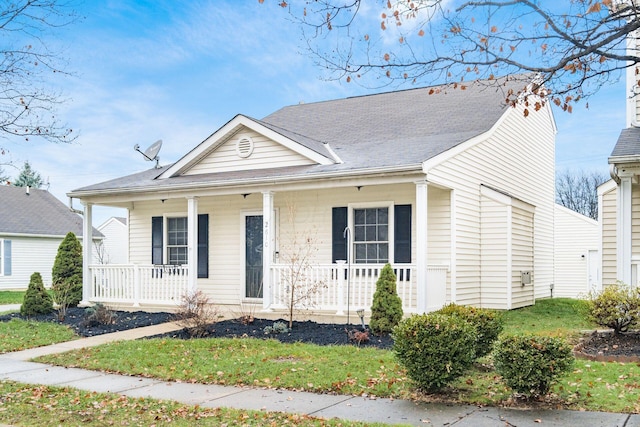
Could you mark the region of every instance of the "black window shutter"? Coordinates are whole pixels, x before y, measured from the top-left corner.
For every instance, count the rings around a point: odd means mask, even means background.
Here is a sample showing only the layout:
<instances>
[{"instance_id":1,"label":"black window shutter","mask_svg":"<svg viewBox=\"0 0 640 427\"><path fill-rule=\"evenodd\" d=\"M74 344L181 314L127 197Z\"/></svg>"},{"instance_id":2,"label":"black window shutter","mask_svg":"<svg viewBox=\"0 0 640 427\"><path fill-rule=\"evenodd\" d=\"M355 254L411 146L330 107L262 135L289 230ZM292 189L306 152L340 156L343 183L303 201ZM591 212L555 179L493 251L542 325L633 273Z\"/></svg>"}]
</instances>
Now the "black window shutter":
<instances>
[{"instance_id":1,"label":"black window shutter","mask_svg":"<svg viewBox=\"0 0 640 427\"><path fill-rule=\"evenodd\" d=\"M198 214L197 247L198 255L197 278L208 278L208 214Z\"/></svg>"},{"instance_id":2,"label":"black window shutter","mask_svg":"<svg viewBox=\"0 0 640 427\"><path fill-rule=\"evenodd\" d=\"M347 241L344 236L344 231L347 226L348 215L347 217L348 210L347 207L334 207L332 210L332 263L334 263L338 260L347 260Z\"/></svg>"},{"instance_id":3,"label":"black window shutter","mask_svg":"<svg viewBox=\"0 0 640 427\"><path fill-rule=\"evenodd\" d=\"M395 223L394 228L394 236L395 240L394 245L394 263L411 263L411 219L412 205L395 205L394 210L394 219Z\"/></svg>"},{"instance_id":4,"label":"black window shutter","mask_svg":"<svg viewBox=\"0 0 640 427\"><path fill-rule=\"evenodd\" d=\"M152 264L157 265L163 264L163 217L152 217Z\"/></svg>"}]
</instances>

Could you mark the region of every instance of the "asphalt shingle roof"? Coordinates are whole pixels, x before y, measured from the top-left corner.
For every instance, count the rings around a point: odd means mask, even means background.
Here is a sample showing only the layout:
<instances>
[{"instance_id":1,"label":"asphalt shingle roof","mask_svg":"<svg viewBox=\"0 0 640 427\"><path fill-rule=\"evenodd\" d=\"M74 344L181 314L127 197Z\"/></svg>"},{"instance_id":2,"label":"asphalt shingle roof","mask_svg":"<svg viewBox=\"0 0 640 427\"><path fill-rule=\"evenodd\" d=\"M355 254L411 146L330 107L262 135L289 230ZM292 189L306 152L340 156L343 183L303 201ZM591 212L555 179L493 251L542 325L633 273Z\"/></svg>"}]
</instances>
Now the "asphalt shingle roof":
<instances>
[{"instance_id":1,"label":"asphalt shingle roof","mask_svg":"<svg viewBox=\"0 0 640 427\"><path fill-rule=\"evenodd\" d=\"M627 128L622 130L610 157L640 156L640 128L631 127L633 128Z\"/></svg>"},{"instance_id":2,"label":"asphalt shingle roof","mask_svg":"<svg viewBox=\"0 0 640 427\"><path fill-rule=\"evenodd\" d=\"M7 233L38 235L65 236L69 231L73 232L78 236L82 235L83 218L79 215L72 212L65 205L46 190L35 189L31 188L28 195L25 187L0 186L0 234ZM101 234L94 230L94 236L101 236Z\"/></svg>"},{"instance_id":3,"label":"asphalt shingle roof","mask_svg":"<svg viewBox=\"0 0 640 427\"><path fill-rule=\"evenodd\" d=\"M189 184L208 183L219 185L279 176L298 176L360 171L382 168L388 169L414 167L419 170L421 163L491 129L509 107L506 102L508 90L522 91L530 77L520 75L515 78L504 78L496 81L468 83L464 89L439 86L406 90L284 107L256 122L310 149L331 157L322 144L327 143L343 162L329 165L312 165L273 169L264 169L172 177L160 180L154 179L172 165L73 190L79 192L104 192L135 189L141 191Z\"/></svg>"}]
</instances>

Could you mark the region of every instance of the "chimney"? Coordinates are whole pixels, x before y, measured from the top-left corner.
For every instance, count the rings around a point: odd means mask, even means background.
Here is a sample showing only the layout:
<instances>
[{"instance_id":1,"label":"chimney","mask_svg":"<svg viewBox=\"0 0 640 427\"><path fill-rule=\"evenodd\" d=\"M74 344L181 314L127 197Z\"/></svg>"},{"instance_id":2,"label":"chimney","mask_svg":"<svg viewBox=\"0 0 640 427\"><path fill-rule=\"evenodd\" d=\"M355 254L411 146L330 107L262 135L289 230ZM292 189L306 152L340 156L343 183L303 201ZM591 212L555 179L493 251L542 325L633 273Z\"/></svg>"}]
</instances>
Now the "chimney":
<instances>
[{"instance_id":1,"label":"chimney","mask_svg":"<svg viewBox=\"0 0 640 427\"><path fill-rule=\"evenodd\" d=\"M24 187L26 188L26 195L29 196L30 194L30 187L28 186Z\"/></svg>"}]
</instances>

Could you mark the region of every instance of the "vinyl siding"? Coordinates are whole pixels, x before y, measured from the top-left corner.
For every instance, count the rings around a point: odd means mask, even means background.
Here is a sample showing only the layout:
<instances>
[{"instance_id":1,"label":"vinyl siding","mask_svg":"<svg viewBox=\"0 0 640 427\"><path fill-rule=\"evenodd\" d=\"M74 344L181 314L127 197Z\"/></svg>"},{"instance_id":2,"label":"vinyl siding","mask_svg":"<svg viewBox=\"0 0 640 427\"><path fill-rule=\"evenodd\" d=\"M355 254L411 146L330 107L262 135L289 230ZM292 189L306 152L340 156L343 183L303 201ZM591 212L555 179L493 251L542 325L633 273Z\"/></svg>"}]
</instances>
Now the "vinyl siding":
<instances>
[{"instance_id":1,"label":"vinyl siding","mask_svg":"<svg viewBox=\"0 0 640 427\"><path fill-rule=\"evenodd\" d=\"M183 175L193 175L209 173L215 173L249 169L259 169L314 164L315 162L284 146L253 131L245 130L236 133L215 149ZM253 140L254 146L253 154L246 158L239 157L236 151L236 143L241 137L249 136Z\"/></svg>"},{"instance_id":2,"label":"vinyl siding","mask_svg":"<svg viewBox=\"0 0 640 427\"><path fill-rule=\"evenodd\" d=\"M12 241L12 274L9 276L0 276L0 289L8 289L25 290L28 286L30 280L30 276L35 272L40 272L44 284L47 288L51 286L51 274L58 248L64 237L55 238L33 237L4 237L0 235L0 240L5 238Z\"/></svg>"},{"instance_id":3,"label":"vinyl siding","mask_svg":"<svg viewBox=\"0 0 640 427\"><path fill-rule=\"evenodd\" d=\"M604 286L615 283L617 279L617 267L616 262L617 258L616 254L617 250L617 187L602 195L602 198L602 241L602 285Z\"/></svg>"},{"instance_id":4,"label":"vinyl siding","mask_svg":"<svg viewBox=\"0 0 640 427\"><path fill-rule=\"evenodd\" d=\"M331 264L331 208L339 206L347 206L351 204L387 202L412 205L412 234L415 236L415 184L399 184L399 185L363 186L359 191L354 187L302 192L274 192L274 207L276 214L276 249L282 260L287 258L286 252L292 250L291 240L294 235L304 238L310 237L316 242L317 250L312 251L312 263ZM200 197L198 203L198 214L209 213L209 279L198 279L198 287L208 294L213 301L220 304L238 304L243 298L244 271L242 266L244 237L243 214L262 214L262 194L250 194L245 199L240 195L213 197ZM135 208L130 211L130 250L132 263L151 264L151 216L169 215L187 216L187 200L168 200L164 203L158 202L136 202ZM448 263L450 257L449 192L441 189L429 187L428 214L434 220L428 225L429 254L436 263ZM412 262L415 262L416 242L414 237L412 241Z\"/></svg>"},{"instance_id":5,"label":"vinyl siding","mask_svg":"<svg viewBox=\"0 0 640 427\"><path fill-rule=\"evenodd\" d=\"M598 223L590 218L586 217L556 204L555 209L555 270L554 297L578 298L583 297L589 292L589 279L588 275L589 250L598 250L599 232Z\"/></svg>"},{"instance_id":6,"label":"vinyl siding","mask_svg":"<svg viewBox=\"0 0 640 427\"><path fill-rule=\"evenodd\" d=\"M480 231L481 237L481 279L480 306L484 308L503 309L507 307L507 272L507 261L509 257L507 241L509 228L508 223L508 207L485 196L481 196L481 227Z\"/></svg>"},{"instance_id":7,"label":"vinyl siding","mask_svg":"<svg viewBox=\"0 0 640 427\"><path fill-rule=\"evenodd\" d=\"M101 262L104 264L125 264L128 262L127 249L127 226L115 218L114 217L100 227L99 230L104 236L102 243L104 250L102 255L103 259L99 260L94 246L94 258L97 262Z\"/></svg>"},{"instance_id":8,"label":"vinyl siding","mask_svg":"<svg viewBox=\"0 0 640 427\"><path fill-rule=\"evenodd\" d=\"M456 191L456 221L457 303L480 305L481 298L478 284L481 280L480 235L480 186L483 184L507 193L535 207L534 226L534 274L535 298L550 296L550 285L553 281L553 211L555 192L554 174L555 136L551 116L547 106L536 112L532 110L526 119L520 107L509 111L499 127L487 140L480 142L429 170L428 177L449 185Z\"/></svg>"},{"instance_id":9,"label":"vinyl siding","mask_svg":"<svg viewBox=\"0 0 640 427\"><path fill-rule=\"evenodd\" d=\"M533 284L535 283L534 268L534 217L533 213L517 207L513 205L512 210L512 275L511 284L512 288L511 297L511 308L517 308L533 304L534 302L534 289ZM530 272L532 283L523 285L522 282L522 272Z\"/></svg>"}]
</instances>

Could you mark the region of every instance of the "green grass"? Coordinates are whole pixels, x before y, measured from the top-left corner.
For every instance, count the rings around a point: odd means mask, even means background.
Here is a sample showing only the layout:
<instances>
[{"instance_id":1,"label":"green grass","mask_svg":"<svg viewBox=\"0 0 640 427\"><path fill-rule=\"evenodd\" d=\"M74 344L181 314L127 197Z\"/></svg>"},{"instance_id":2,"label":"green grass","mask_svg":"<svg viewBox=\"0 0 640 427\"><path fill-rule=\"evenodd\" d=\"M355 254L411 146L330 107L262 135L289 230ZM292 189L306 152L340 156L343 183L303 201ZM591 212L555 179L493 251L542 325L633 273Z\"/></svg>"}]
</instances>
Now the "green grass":
<instances>
[{"instance_id":1,"label":"green grass","mask_svg":"<svg viewBox=\"0 0 640 427\"><path fill-rule=\"evenodd\" d=\"M504 322L504 332L512 334L533 334L571 338L575 337L582 330L596 329L596 325L586 320L585 316L587 301L561 298L538 300L535 305L504 312L503 316Z\"/></svg>"},{"instance_id":2,"label":"green grass","mask_svg":"<svg viewBox=\"0 0 640 427\"><path fill-rule=\"evenodd\" d=\"M288 345L277 342L248 339L206 339L185 341L168 339L154 339L131 342L120 342L64 354L42 357L37 360L47 363L145 376L166 380L279 388L343 394L365 394L373 396L444 401L485 405L500 405L511 404L512 395L492 368L490 358L485 358L464 376L437 395L423 395L416 391L396 361L391 351L344 346L318 346L303 344ZM552 407L561 406L572 409L619 412L640 412L640 364L603 363L578 360L574 371L553 388L546 404ZM584 320L582 313L584 302L564 299L541 300L534 306L505 313L505 333L532 333L566 337L574 340L580 330L593 329L594 325Z\"/></svg>"},{"instance_id":3,"label":"green grass","mask_svg":"<svg viewBox=\"0 0 640 427\"><path fill-rule=\"evenodd\" d=\"M23 291L0 291L0 305L11 304L21 304L23 300L25 292Z\"/></svg>"},{"instance_id":4,"label":"green grass","mask_svg":"<svg viewBox=\"0 0 640 427\"><path fill-rule=\"evenodd\" d=\"M279 426L283 425L304 427L319 426L337 427L342 426L360 427L369 426L382 427L386 424L354 422L336 419L326 420L314 417L277 412L255 411L220 408L207 408L145 398L129 398L119 395L88 392L66 387L35 386L6 381L1 381L0 386L0 423L25 426L54 426L65 425L104 426L108 425L119 426L225 426L239 425L248 426Z\"/></svg>"},{"instance_id":5,"label":"green grass","mask_svg":"<svg viewBox=\"0 0 640 427\"><path fill-rule=\"evenodd\" d=\"M26 321L18 319L13 319L8 322L0 322L0 354L53 344L72 340L78 337L71 329L66 326L47 322L38 322Z\"/></svg>"}]
</instances>

